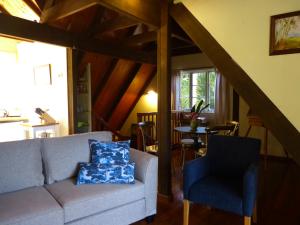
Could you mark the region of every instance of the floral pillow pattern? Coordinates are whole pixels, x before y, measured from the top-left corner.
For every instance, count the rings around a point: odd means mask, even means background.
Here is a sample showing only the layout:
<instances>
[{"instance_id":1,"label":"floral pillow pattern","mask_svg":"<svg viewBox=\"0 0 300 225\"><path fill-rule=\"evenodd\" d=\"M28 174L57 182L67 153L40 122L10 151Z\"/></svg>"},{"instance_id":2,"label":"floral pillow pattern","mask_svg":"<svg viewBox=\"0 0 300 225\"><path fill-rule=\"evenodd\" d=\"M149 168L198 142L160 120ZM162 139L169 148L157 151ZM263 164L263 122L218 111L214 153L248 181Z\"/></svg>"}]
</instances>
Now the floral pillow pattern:
<instances>
[{"instance_id":1,"label":"floral pillow pattern","mask_svg":"<svg viewBox=\"0 0 300 225\"><path fill-rule=\"evenodd\" d=\"M106 183L115 184L134 184L135 182L134 177L134 173L135 163L131 162L132 163L119 164L115 164L111 165L107 164L87 163L80 163L80 168L79 173L77 179L77 185L84 184L108 184Z\"/></svg>"},{"instance_id":2,"label":"floral pillow pattern","mask_svg":"<svg viewBox=\"0 0 300 225\"><path fill-rule=\"evenodd\" d=\"M112 142L103 142L91 139L89 139L89 145L91 152L91 162L93 163L108 164L125 164L129 162L129 158L130 140L126 141Z\"/></svg>"}]
</instances>

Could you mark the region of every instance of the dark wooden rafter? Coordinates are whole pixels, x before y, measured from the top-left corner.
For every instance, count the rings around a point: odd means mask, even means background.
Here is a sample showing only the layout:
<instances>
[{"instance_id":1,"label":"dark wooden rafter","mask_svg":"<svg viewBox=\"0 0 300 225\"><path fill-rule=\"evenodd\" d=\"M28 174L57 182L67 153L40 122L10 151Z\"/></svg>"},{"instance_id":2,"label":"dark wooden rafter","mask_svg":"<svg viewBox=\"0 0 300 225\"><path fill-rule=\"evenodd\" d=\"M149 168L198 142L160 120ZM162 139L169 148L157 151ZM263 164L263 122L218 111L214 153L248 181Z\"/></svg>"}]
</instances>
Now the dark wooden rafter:
<instances>
[{"instance_id":1,"label":"dark wooden rafter","mask_svg":"<svg viewBox=\"0 0 300 225\"><path fill-rule=\"evenodd\" d=\"M101 88L101 91L97 96L93 104L93 112L102 117L106 120L109 113L111 113L111 104L115 99L116 97L120 95L120 90L125 81L128 80L132 72L135 68L136 63L134 61L122 60L118 60L117 64L115 65L106 82L105 83L104 87Z\"/></svg>"},{"instance_id":2,"label":"dark wooden rafter","mask_svg":"<svg viewBox=\"0 0 300 225\"><path fill-rule=\"evenodd\" d=\"M114 99L110 104L110 110L107 110L108 115L106 115L107 120L109 120L109 119L115 110L118 104L124 95L125 95L126 91L129 87L132 82L136 76L138 72L141 67L141 64L137 63L136 63L132 70L131 70L127 76L127 79L123 82L118 91L119 92L114 95Z\"/></svg>"},{"instance_id":3,"label":"dark wooden rafter","mask_svg":"<svg viewBox=\"0 0 300 225\"><path fill-rule=\"evenodd\" d=\"M41 12L42 12L40 8L31 0L23 0L25 4L27 4L30 9L31 7L31 10L35 12L38 16L41 16Z\"/></svg>"},{"instance_id":4,"label":"dark wooden rafter","mask_svg":"<svg viewBox=\"0 0 300 225\"><path fill-rule=\"evenodd\" d=\"M93 103L94 105L96 101L102 90L105 86L110 76L113 72L118 62L118 59L114 58L115 59L111 59L111 60L103 74L98 72L94 75L94 79L93 81L95 88L93 88L92 93L93 93L92 100L93 98ZM100 80L99 77L99 76L101 76Z\"/></svg>"},{"instance_id":5,"label":"dark wooden rafter","mask_svg":"<svg viewBox=\"0 0 300 225\"><path fill-rule=\"evenodd\" d=\"M157 27L159 24L159 18L155 15L159 9L159 5L157 0L147 0L149 1L141 0L130 0L132 1L124 0L79 0L81 1L75 0L62 0L53 6L43 11L41 19L43 23L61 19L65 17L69 16L85 9L95 5L101 5L108 8L118 12L119 13L127 16L140 22L153 26Z\"/></svg>"},{"instance_id":6,"label":"dark wooden rafter","mask_svg":"<svg viewBox=\"0 0 300 225\"><path fill-rule=\"evenodd\" d=\"M113 111L112 115L110 116L109 123L113 128L117 130L121 129L127 118L137 103L140 98L144 93L146 89L152 80L156 73L156 67L150 64L143 64L138 71L130 85L122 97Z\"/></svg>"},{"instance_id":7,"label":"dark wooden rafter","mask_svg":"<svg viewBox=\"0 0 300 225\"><path fill-rule=\"evenodd\" d=\"M96 25L95 30L96 36L102 33L109 31L114 31L131 27L141 23L136 20L129 18L125 16L122 15L115 18Z\"/></svg>"},{"instance_id":8,"label":"dark wooden rafter","mask_svg":"<svg viewBox=\"0 0 300 225\"><path fill-rule=\"evenodd\" d=\"M239 95L244 98L254 112L263 120L265 125L273 134L287 151L292 154L294 160L300 165L300 133L278 108L274 104L249 76L232 58L204 27L191 13L183 4L180 3L172 6L171 14L174 19L191 38L194 42L210 59L218 69L228 80Z\"/></svg>"},{"instance_id":9,"label":"dark wooden rafter","mask_svg":"<svg viewBox=\"0 0 300 225\"><path fill-rule=\"evenodd\" d=\"M170 129L171 125L171 72L170 45L170 26L169 9L170 5L169 0L162 0L160 10L161 23L160 28L158 31L157 44L157 60L158 58L157 67L157 77L158 99L158 114L157 118L158 134L157 132L158 144L159 165L158 172L159 173L158 180L158 190L160 194L170 197L171 195L171 133Z\"/></svg>"},{"instance_id":10,"label":"dark wooden rafter","mask_svg":"<svg viewBox=\"0 0 300 225\"><path fill-rule=\"evenodd\" d=\"M85 40L83 41L76 36L72 33L46 25L3 14L0 14L0 24L2 24L0 27L0 34L6 36L15 37L27 40L33 40L62 46L67 47L75 48L79 50L98 53L108 55L119 58L123 58L133 60L138 62L142 62L156 64L155 56L145 52L131 49L121 45L117 45L100 41L96 39Z\"/></svg>"}]
</instances>

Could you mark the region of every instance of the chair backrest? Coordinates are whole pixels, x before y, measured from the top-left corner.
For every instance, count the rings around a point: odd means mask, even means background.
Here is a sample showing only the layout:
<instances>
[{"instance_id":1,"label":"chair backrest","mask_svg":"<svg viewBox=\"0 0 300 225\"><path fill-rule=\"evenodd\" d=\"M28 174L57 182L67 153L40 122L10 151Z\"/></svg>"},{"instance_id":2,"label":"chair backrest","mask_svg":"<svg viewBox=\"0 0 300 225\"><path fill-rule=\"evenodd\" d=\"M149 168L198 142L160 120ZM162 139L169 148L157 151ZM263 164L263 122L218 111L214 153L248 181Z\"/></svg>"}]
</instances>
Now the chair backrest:
<instances>
[{"instance_id":1,"label":"chair backrest","mask_svg":"<svg viewBox=\"0 0 300 225\"><path fill-rule=\"evenodd\" d=\"M137 131L136 129L137 137L137 149L144 151L146 151L146 146L151 145L152 145L156 142L155 141L151 135L153 130L155 126L154 122L150 121L145 121L143 122L139 122L137 125Z\"/></svg>"},{"instance_id":2,"label":"chair backrest","mask_svg":"<svg viewBox=\"0 0 300 225\"><path fill-rule=\"evenodd\" d=\"M213 175L216 175L232 177L241 176L245 171L251 163L258 162L259 158L260 146L260 140L252 138L233 136L216 135L212 135L208 141L208 145L207 156L210 162L210 170Z\"/></svg>"}]
</instances>

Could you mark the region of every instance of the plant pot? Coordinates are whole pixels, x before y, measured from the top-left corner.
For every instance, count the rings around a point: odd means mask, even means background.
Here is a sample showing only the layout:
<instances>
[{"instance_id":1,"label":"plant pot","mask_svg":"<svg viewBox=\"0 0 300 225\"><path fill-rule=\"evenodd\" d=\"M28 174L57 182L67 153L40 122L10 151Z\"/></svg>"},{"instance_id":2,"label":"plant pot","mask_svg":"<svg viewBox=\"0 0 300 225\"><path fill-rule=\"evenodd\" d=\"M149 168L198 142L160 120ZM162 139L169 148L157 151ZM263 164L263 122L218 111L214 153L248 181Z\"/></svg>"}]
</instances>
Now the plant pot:
<instances>
[{"instance_id":1,"label":"plant pot","mask_svg":"<svg viewBox=\"0 0 300 225\"><path fill-rule=\"evenodd\" d=\"M196 130L198 125L197 120L191 120L190 123L191 130Z\"/></svg>"}]
</instances>

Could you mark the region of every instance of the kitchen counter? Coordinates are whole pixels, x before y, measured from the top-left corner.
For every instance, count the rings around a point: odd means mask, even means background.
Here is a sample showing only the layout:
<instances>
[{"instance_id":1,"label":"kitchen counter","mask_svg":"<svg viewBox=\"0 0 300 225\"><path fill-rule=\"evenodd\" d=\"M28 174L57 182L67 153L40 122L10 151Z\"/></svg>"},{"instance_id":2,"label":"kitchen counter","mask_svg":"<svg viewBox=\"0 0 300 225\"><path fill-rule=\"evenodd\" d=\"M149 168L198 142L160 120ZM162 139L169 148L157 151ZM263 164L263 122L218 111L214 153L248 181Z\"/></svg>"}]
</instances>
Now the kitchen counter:
<instances>
[{"instance_id":1,"label":"kitchen counter","mask_svg":"<svg viewBox=\"0 0 300 225\"><path fill-rule=\"evenodd\" d=\"M0 123L4 123L19 122L27 122L28 120L28 118L22 117L17 117L19 116L13 117L9 117L9 116L7 117L0 117Z\"/></svg>"}]
</instances>

